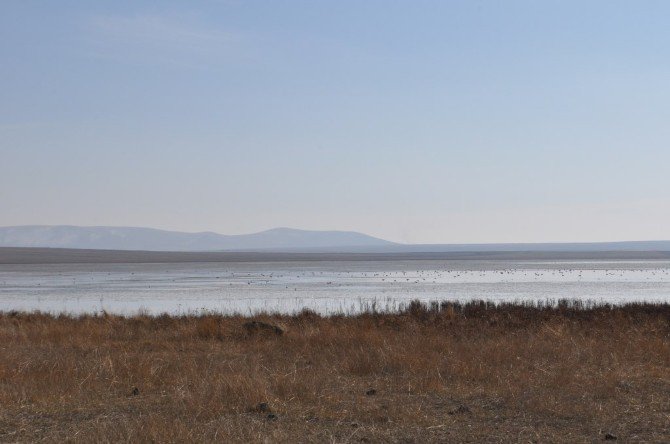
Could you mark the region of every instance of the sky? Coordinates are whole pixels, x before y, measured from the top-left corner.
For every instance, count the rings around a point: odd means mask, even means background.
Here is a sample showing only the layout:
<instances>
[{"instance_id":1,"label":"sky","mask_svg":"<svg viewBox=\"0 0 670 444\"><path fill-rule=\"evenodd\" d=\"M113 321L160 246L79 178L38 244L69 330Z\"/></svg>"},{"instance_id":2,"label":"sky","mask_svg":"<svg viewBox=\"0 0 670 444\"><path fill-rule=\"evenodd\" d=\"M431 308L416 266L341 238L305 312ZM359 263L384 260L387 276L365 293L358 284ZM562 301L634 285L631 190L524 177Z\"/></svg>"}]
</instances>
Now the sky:
<instances>
[{"instance_id":1,"label":"sky","mask_svg":"<svg viewBox=\"0 0 670 444\"><path fill-rule=\"evenodd\" d=\"M545 242L670 239L670 1L389 1L145 1L57 1L5 0L0 3L0 226L45 224L140 226L192 232L249 233L276 227L353 230L399 242L422 243Z\"/></svg>"}]
</instances>

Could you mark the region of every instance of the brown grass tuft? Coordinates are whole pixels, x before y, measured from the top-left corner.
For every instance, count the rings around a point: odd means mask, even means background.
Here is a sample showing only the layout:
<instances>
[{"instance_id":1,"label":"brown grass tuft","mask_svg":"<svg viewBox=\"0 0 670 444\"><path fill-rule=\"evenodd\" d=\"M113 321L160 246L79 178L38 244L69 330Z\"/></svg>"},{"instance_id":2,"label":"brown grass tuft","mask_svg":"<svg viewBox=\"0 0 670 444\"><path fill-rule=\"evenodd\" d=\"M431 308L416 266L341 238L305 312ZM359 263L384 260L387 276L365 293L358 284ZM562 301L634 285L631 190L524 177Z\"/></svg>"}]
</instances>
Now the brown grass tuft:
<instances>
[{"instance_id":1,"label":"brown grass tuft","mask_svg":"<svg viewBox=\"0 0 670 444\"><path fill-rule=\"evenodd\" d=\"M198 338L203 339L222 339L221 329L220 325L221 319L213 316L208 316L200 318L196 322L196 333Z\"/></svg>"}]
</instances>

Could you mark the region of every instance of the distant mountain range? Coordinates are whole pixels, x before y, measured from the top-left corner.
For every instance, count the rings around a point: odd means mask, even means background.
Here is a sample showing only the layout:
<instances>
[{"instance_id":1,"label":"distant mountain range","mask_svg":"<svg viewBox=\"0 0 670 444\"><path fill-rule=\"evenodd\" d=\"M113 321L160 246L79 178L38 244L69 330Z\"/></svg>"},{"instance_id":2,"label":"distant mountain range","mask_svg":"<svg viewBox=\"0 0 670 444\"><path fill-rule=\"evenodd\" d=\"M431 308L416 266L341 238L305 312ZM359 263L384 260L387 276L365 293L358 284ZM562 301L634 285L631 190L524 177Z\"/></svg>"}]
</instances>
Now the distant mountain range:
<instances>
[{"instance_id":1,"label":"distant mountain range","mask_svg":"<svg viewBox=\"0 0 670 444\"><path fill-rule=\"evenodd\" d=\"M240 235L224 235L211 232L191 233L168 231L148 228L118 227L36 226L17 226L13 227L0 227L0 247L32 247L78 249L165 251L185 252L192 251L252 251L380 253L462 253L555 252L563 253L596 252L670 252L670 241L646 241L582 243L454 244L399 244L356 232L340 231L312 231L287 228L278 228L252 234Z\"/></svg>"},{"instance_id":2,"label":"distant mountain range","mask_svg":"<svg viewBox=\"0 0 670 444\"><path fill-rule=\"evenodd\" d=\"M391 242L354 232L338 231L313 231L284 228L278 228L252 234L240 235L224 235L211 232L187 233L146 228L124 227L35 226L17 226L13 227L0 227L0 247L37 247L116 250L181 251L230 251L327 249L370 248L392 246Z\"/></svg>"}]
</instances>

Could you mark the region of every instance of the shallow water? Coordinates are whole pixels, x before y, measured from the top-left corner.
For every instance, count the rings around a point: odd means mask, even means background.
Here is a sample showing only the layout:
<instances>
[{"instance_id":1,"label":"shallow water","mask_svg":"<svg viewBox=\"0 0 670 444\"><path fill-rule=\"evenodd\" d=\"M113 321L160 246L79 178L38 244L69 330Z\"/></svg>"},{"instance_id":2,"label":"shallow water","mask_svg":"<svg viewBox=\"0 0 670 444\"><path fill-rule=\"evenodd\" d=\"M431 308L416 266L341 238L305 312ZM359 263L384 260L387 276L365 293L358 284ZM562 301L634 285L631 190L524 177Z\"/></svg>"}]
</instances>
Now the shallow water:
<instances>
[{"instance_id":1,"label":"shallow water","mask_svg":"<svg viewBox=\"0 0 670 444\"><path fill-rule=\"evenodd\" d=\"M599 302L670 301L670 261L467 261L414 260L410 261L374 261L229 263L0 265L0 311L18 310L77 313L107 312L130 314L140 311L177 314L207 311L248 314L260 311L294 312L306 307L322 313L354 313L373 306L379 310L392 310L413 299L425 301L485 299L493 301L578 299Z\"/></svg>"}]
</instances>

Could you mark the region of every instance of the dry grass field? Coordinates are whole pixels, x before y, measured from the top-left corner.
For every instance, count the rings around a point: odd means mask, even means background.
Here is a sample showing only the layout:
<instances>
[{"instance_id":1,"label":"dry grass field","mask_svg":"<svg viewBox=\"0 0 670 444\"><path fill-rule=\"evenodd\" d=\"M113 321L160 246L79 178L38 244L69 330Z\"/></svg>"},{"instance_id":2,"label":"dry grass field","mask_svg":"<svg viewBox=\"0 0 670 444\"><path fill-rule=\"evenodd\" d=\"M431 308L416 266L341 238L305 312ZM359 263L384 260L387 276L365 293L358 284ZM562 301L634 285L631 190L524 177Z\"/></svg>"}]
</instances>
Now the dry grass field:
<instances>
[{"instance_id":1,"label":"dry grass field","mask_svg":"<svg viewBox=\"0 0 670 444\"><path fill-rule=\"evenodd\" d=\"M7 313L0 315L0 442L104 442L109 441L208 442L592 442L616 439L620 442L670 442L670 305L586 306L564 302L552 307L484 304L425 306L415 303L400 313L321 317L309 312L294 316L259 316L253 319L232 316L130 317L111 316L55 317L42 314ZM282 329L267 328L263 322Z\"/></svg>"}]
</instances>

